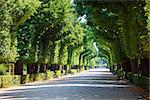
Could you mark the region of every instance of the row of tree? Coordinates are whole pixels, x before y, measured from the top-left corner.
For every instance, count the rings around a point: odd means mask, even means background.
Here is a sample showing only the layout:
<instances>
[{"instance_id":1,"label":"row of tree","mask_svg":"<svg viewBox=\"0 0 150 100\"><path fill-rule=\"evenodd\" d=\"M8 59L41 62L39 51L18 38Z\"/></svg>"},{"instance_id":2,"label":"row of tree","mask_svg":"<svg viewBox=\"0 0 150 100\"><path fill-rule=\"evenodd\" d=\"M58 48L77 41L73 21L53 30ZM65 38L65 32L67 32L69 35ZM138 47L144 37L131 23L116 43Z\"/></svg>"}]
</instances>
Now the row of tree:
<instances>
[{"instance_id":1,"label":"row of tree","mask_svg":"<svg viewBox=\"0 0 150 100\"><path fill-rule=\"evenodd\" d=\"M94 33L100 52L100 56L107 60L107 61L110 66L114 64L121 64L132 61L133 61L138 64L135 66L134 64L134 70L136 74L140 68L146 71L145 73L148 74L149 64L149 55L150 51L149 47L150 41L149 37L150 35L150 1L148 0L95 0L94 1L90 0L75 0L74 2L76 5L76 9L78 13L79 16L86 16L87 22L88 25L91 26L94 31Z\"/></svg>"},{"instance_id":2,"label":"row of tree","mask_svg":"<svg viewBox=\"0 0 150 100\"><path fill-rule=\"evenodd\" d=\"M77 14L74 8L75 5L68 0L1 0L0 3L0 63L20 62L27 63L49 64L72 65L90 65L90 62L96 60L90 60L97 56L96 50L93 45L94 40L93 37L93 31L90 27L86 25L81 23L78 19Z\"/></svg>"}]
</instances>

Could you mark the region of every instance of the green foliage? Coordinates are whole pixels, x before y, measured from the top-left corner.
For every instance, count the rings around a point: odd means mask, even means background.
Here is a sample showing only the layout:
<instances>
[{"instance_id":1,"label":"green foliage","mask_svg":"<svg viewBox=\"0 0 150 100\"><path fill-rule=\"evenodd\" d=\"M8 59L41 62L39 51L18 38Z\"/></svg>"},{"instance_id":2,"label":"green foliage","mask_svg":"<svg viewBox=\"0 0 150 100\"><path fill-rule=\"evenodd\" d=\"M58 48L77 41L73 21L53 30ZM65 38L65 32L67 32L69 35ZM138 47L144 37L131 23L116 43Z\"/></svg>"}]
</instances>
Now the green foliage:
<instances>
[{"instance_id":1,"label":"green foliage","mask_svg":"<svg viewBox=\"0 0 150 100\"><path fill-rule=\"evenodd\" d=\"M3 75L3 64L0 64L0 75Z\"/></svg>"},{"instance_id":2,"label":"green foliage","mask_svg":"<svg viewBox=\"0 0 150 100\"><path fill-rule=\"evenodd\" d=\"M150 35L150 1L149 0L145 0L146 4L145 8L146 14L146 15L148 18L147 19L147 23L148 35Z\"/></svg>"},{"instance_id":3,"label":"green foliage","mask_svg":"<svg viewBox=\"0 0 150 100\"><path fill-rule=\"evenodd\" d=\"M109 1L96 1L78 0L74 0L74 1L76 5L76 9L80 17L81 16L86 15L87 23L90 27L91 26L94 31L97 43L98 41L100 50L101 48L100 52L103 52L103 46L107 47L108 49L104 49L108 52L106 53L101 53L105 58L109 64L122 62L124 60L130 58L130 59L137 58L147 58L149 53L149 44L147 44L149 41L148 37L149 37L147 30L149 26L149 0L144 0L135 2L133 1L117 1L113 2ZM145 17L148 16L148 18ZM147 24L146 22L147 19ZM110 49L111 53L109 50Z\"/></svg>"},{"instance_id":4,"label":"green foliage","mask_svg":"<svg viewBox=\"0 0 150 100\"><path fill-rule=\"evenodd\" d=\"M131 72L127 72L127 78L130 82L131 80L131 75L132 73Z\"/></svg>"},{"instance_id":5,"label":"green foliage","mask_svg":"<svg viewBox=\"0 0 150 100\"><path fill-rule=\"evenodd\" d=\"M21 81L21 76L19 75L14 75L13 82L14 85L20 85Z\"/></svg>"},{"instance_id":6,"label":"green foliage","mask_svg":"<svg viewBox=\"0 0 150 100\"><path fill-rule=\"evenodd\" d=\"M72 69L71 68L70 73L73 74L77 73L77 69Z\"/></svg>"},{"instance_id":7,"label":"green foliage","mask_svg":"<svg viewBox=\"0 0 150 100\"><path fill-rule=\"evenodd\" d=\"M149 87L150 77L142 76L140 78L140 83L141 87L145 88L148 92L149 91Z\"/></svg>"},{"instance_id":8,"label":"green foliage","mask_svg":"<svg viewBox=\"0 0 150 100\"><path fill-rule=\"evenodd\" d=\"M12 75L2 75L0 76L2 83L1 87L4 88L5 88L9 87L13 85L13 79Z\"/></svg>"},{"instance_id":9,"label":"green foliage","mask_svg":"<svg viewBox=\"0 0 150 100\"><path fill-rule=\"evenodd\" d=\"M28 83L29 82L29 78L30 74L25 74L27 75L21 75L21 84Z\"/></svg>"},{"instance_id":10,"label":"green foliage","mask_svg":"<svg viewBox=\"0 0 150 100\"><path fill-rule=\"evenodd\" d=\"M0 75L0 89L1 87L4 88L10 87L14 85L19 85L21 81L21 76L17 75L12 76L14 75Z\"/></svg>"},{"instance_id":11,"label":"green foliage","mask_svg":"<svg viewBox=\"0 0 150 100\"><path fill-rule=\"evenodd\" d=\"M122 48L120 48L122 44L121 44L120 40L115 40L112 44L111 48L112 52L111 51L112 55L112 60L114 63L118 63L122 62L125 58L125 54L126 53L122 52ZM118 39L119 39L119 38L118 37Z\"/></svg>"},{"instance_id":12,"label":"green foliage","mask_svg":"<svg viewBox=\"0 0 150 100\"><path fill-rule=\"evenodd\" d=\"M140 86L140 82L139 77L137 74L134 74L133 77L133 83L138 86Z\"/></svg>"},{"instance_id":13,"label":"green foliage","mask_svg":"<svg viewBox=\"0 0 150 100\"><path fill-rule=\"evenodd\" d=\"M62 70L56 70L55 73L56 73L56 77L58 77L62 76L61 71Z\"/></svg>"},{"instance_id":14,"label":"green foliage","mask_svg":"<svg viewBox=\"0 0 150 100\"><path fill-rule=\"evenodd\" d=\"M95 41L94 32L91 27L83 23L81 24L84 29L84 32L85 34L83 38L83 42L81 47L77 49L77 52L81 54L80 55L78 59L79 59L79 64L77 62L77 65L87 65L91 65L90 61L93 57L98 56L99 56L99 54L94 45L94 43L97 43Z\"/></svg>"},{"instance_id":15,"label":"green foliage","mask_svg":"<svg viewBox=\"0 0 150 100\"><path fill-rule=\"evenodd\" d=\"M47 79L46 78L46 73L37 73L32 76L33 77L33 81L39 81Z\"/></svg>"},{"instance_id":16,"label":"green foliage","mask_svg":"<svg viewBox=\"0 0 150 100\"><path fill-rule=\"evenodd\" d=\"M39 81L43 80L42 77L42 73L36 73L35 76L35 80L33 81Z\"/></svg>"},{"instance_id":17,"label":"green foliage","mask_svg":"<svg viewBox=\"0 0 150 100\"><path fill-rule=\"evenodd\" d=\"M53 79L54 77L54 75L55 73L51 71L46 71L46 79Z\"/></svg>"},{"instance_id":18,"label":"green foliage","mask_svg":"<svg viewBox=\"0 0 150 100\"><path fill-rule=\"evenodd\" d=\"M71 65L79 65L79 58L80 54L84 49L84 47L82 46L77 46L76 48L75 46L72 52L71 61Z\"/></svg>"},{"instance_id":19,"label":"green foliage","mask_svg":"<svg viewBox=\"0 0 150 100\"><path fill-rule=\"evenodd\" d=\"M67 61L69 56L72 60L72 58L68 53L68 46L72 45L73 46L81 46L83 42L83 39L85 35L84 29L77 19L76 13L73 7L73 4L70 3L70 0L39 0L32 1L28 0L8 0L6 1L2 0L0 3L2 9L0 9L1 15L0 20L0 34L1 32L0 41L0 54L1 54L0 58L0 62L14 62L18 60L25 62L29 62L48 63L54 63L69 64ZM74 59L74 55L76 60L78 64L78 60L79 53L83 50L79 51L76 56L74 51L73 55ZM59 43L57 45L56 41L62 42L65 44L63 48ZM61 46L62 50L59 50ZM62 54L58 53L61 52Z\"/></svg>"},{"instance_id":20,"label":"green foliage","mask_svg":"<svg viewBox=\"0 0 150 100\"><path fill-rule=\"evenodd\" d=\"M85 68L85 70L89 70L89 66L84 66Z\"/></svg>"},{"instance_id":21,"label":"green foliage","mask_svg":"<svg viewBox=\"0 0 150 100\"><path fill-rule=\"evenodd\" d=\"M54 56L52 64L53 63L54 64L58 64L59 58L58 59L59 55L60 45L60 41L56 41L55 44Z\"/></svg>"},{"instance_id":22,"label":"green foliage","mask_svg":"<svg viewBox=\"0 0 150 100\"><path fill-rule=\"evenodd\" d=\"M134 84L143 88L147 90L148 92L149 88L149 84L150 78L145 76L139 76L136 74L129 73L129 80L134 83Z\"/></svg>"},{"instance_id":23,"label":"green foliage","mask_svg":"<svg viewBox=\"0 0 150 100\"><path fill-rule=\"evenodd\" d=\"M2 77L0 75L0 89L2 86Z\"/></svg>"},{"instance_id":24,"label":"green foliage","mask_svg":"<svg viewBox=\"0 0 150 100\"><path fill-rule=\"evenodd\" d=\"M146 5L145 6L144 8L145 12L143 15L145 14L145 17L148 17L144 19L144 17L142 21L142 18L139 22L140 26L145 26L143 27L147 29L148 30L142 33L144 34L140 34L139 41L139 48L140 56L143 58L149 58L150 48L149 50L150 43L149 45L150 39L149 40L150 34L150 1L149 0L145 0Z\"/></svg>"},{"instance_id":25,"label":"green foliage","mask_svg":"<svg viewBox=\"0 0 150 100\"><path fill-rule=\"evenodd\" d=\"M68 46L61 45L61 49L59 50L61 50L59 54L60 61L59 62L60 64L64 64L64 65L69 63L67 63L68 57Z\"/></svg>"},{"instance_id":26,"label":"green foliage","mask_svg":"<svg viewBox=\"0 0 150 100\"><path fill-rule=\"evenodd\" d=\"M36 0L36 3L35 1L25 0L27 1L21 0L6 0L8 1L2 0L0 3L1 8L0 11L0 43L0 54L1 54L0 58L0 62L15 62L18 55L16 45L17 47L17 42L16 33L15 33L19 25L20 25L26 20L34 13L36 9L35 9L39 4L40 3Z\"/></svg>"},{"instance_id":27,"label":"green foliage","mask_svg":"<svg viewBox=\"0 0 150 100\"><path fill-rule=\"evenodd\" d=\"M80 71L84 71L85 70L84 66L81 66L80 69Z\"/></svg>"},{"instance_id":28,"label":"green foliage","mask_svg":"<svg viewBox=\"0 0 150 100\"><path fill-rule=\"evenodd\" d=\"M37 13L25 22L25 23L21 25L20 29L18 29L18 35L17 35L19 40L18 49L19 54L22 55L19 59L21 60L34 62L38 62L42 63L44 60L44 63L58 63L59 59L61 64L67 64L66 59L67 61L67 55L68 57L66 50L68 45L74 45L82 43L83 33L84 35L83 30L81 26L77 21L76 23L76 18L77 18L74 12L73 6L70 2L70 0L50 0L48 1L41 1L41 6L37 9ZM59 56L62 58L58 59L58 58L60 47L60 45L57 45L56 41L61 41L65 43L66 45L62 55Z\"/></svg>"},{"instance_id":29,"label":"green foliage","mask_svg":"<svg viewBox=\"0 0 150 100\"><path fill-rule=\"evenodd\" d=\"M30 74L29 77L29 82L34 82L35 80L35 74Z\"/></svg>"},{"instance_id":30,"label":"green foliage","mask_svg":"<svg viewBox=\"0 0 150 100\"><path fill-rule=\"evenodd\" d=\"M125 76L125 72L123 70L119 69L117 71L117 76L120 77L124 78Z\"/></svg>"}]
</instances>

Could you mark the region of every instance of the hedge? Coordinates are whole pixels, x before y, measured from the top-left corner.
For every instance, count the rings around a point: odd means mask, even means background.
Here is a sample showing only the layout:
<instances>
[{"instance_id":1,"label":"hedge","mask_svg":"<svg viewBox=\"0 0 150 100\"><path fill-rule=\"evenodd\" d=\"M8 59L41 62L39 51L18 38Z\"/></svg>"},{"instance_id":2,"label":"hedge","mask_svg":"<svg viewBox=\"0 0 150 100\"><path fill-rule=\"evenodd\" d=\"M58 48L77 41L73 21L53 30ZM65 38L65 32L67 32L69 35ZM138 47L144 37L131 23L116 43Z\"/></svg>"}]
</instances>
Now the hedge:
<instances>
[{"instance_id":1,"label":"hedge","mask_svg":"<svg viewBox=\"0 0 150 100\"><path fill-rule=\"evenodd\" d=\"M85 70L89 70L89 66L84 66Z\"/></svg>"},{"instance_id":2,"label":"hedge","mask_svg":"<svg viewBox=\"0 0 150 100\"><path fill-rule=\"evenodd\" d=\"M14 75L13 81L13 85L20 85L21 81L21 76L19 75Z\"/></svg>"},{"instance_id":3,"label":"hedge","mask_svg":"<svg viewBox=\"0 0 150 100\"><path fill-rule=\"evenodd\" d=\"M117 75L117 76L121 77L125 77L125 72L120 69L118 69L116 73Z\"/></svg>"},{"instance_id":4,"label":"hedge","mask_svg":"<svg viewBox=\"0 0 150 100\"><path fill-rule=\"evenodd\" d=\"M144 88L149 91L149 87L150 77L144 76L140 76L142 77L139 77L140 82L140 86Z\"/></svg>"},{"instance_id":5,"label":"hedge","mask_svg":"<svg viewBox=\"0 0 150 100\"><path fill-rule=\"evenodd\" d=\"M33 77L34 81L39 81L43 80L42 73L37 73L33 76L34 78Z\"/></svg>"},{"instance_id":6,"label":"hedge","mask_svg":"<svg viewBox=\"0 0 150 100\"><path fill-rule=\"evenodd\" d=\"M13 76L11 75L4 75L2 76L1 74L0 78L1 76L1 82L2 80L1 87L4 88L5 88L9 87L13 85Z\"/></svg>"},{"instance_id":7,"label":"hedge","mask_svg":"<svg viewBox=\"0 0 150 100\"><path fill-rule=\"evenodd\" d=\"M35 74L29 74L29 82L34 82L35 80Z\"/></svg>"},{"instance_id":8,"label":"hedge","mask_svg":"<svg viewBox=\"0 0 150 100\"><path fill-rule=\"evenodd\" d=\"M2 75L0 75L0 89L2 86Z\"/></svg>"},{"instance_id":9,"label":"hedge","mask_svg":"<svg viewBox=\"0 0 150 100\"><path fill-rule=\"evenodd\" d=\"M3 66L4 65L0 64L0 75L3 75Z\"/></svg>"},{"instance_id":10,"label":"hedge","mask_svg":"<svg viewBox=\"0 0 150 100\"><path fill-rule=\"evenodd\" d=\"M30 74L25 74L27 75L21 75L21 84L24 84L29 82L29 78Z\"/></svg>"},{"instance_id":11,"label":"hedge","mask_svg":"<svg viewBox=\"0 0 150 100\"><path fill-rule=\"evenodd\" d=\"M134 84L138 86L140 86L140 79L138 75L139 74L133 74L133 78L132 79Z\"/></svg>"},{"instance_id":12,"label":"hedge","mask_svg":"<svg viewBox=\"0 0 150 100\"><path fill-rule=\"evenodd\" d=\"M128 74L128 75L130 82L134 83L135 85L143 88L147 90L149 90L149 87L150 77L144 76L138 76L138 74L132 74L131 72L129 73Z\"/></svg>"},{"instance_id":13,"label":"hedge","mask_svg":"<svg viewBox=\"0 0 150 100\"><path fill-rule=\"evenodd\" d=\"M80 71L84 71L85 69L82 65L80 68Z\"/></svg>"},{"instance_id":14,"label":"hedge","mask_svg":"<svg viewBox=\"0 0 150 100\"><path fill-rule=\"evenodd\" d=\"M127 79L131 81L132 81L132 77L131 79L132 73L131 72L127 72Z\"/></svg>"},{"instance_id":15,"label":"hedge","mask_svg":"<svg viewBox=\"0 0 150 100\"><path fill-rule=\"evenodd\" d=\"M53 79L55 74L53 71L48 71L50 70L46 71L46 79Z\"/></svg>"},{"instance_id":16,"label":"hedge","mask_svg":"<svg viewBox=\"0 0 150 100\"><path fill-rule=\"evenodd\" d=\"M62 76L61 71L62 70L55 70L56 77L58 77Z\"/></svg>"},{"instance_id":17,"label":"hedge","mask_svg":"<svg viewBox=\"0 0 150 100\"><path fill-rule=\"evenodd\" d=\"M71 68L70 73L73 74L77 73L78 70L76 69L72 69Z\"/></svg>"}]
</instances>

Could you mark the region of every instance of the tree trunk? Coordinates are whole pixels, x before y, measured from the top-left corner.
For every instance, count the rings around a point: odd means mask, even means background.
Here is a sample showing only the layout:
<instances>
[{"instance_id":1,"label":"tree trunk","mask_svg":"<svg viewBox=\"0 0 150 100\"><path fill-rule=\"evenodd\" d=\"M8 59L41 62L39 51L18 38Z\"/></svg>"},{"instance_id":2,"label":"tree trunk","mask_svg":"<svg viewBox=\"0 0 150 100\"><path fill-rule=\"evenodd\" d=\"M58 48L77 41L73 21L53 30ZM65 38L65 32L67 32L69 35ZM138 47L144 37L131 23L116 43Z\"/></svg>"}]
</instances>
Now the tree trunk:
<instances>
[{"instance_id":1,"label":"tree trunk","mask_svg":"<svg viewBox=\"0 0 150 100\"><path fill-rule=\"evenodd\" d=\"M15 64L14 73L16 75L23 75L23 63L22 62L18 62Z\"/></svg>"},{"instance_id":2,"label":"tree trunk","mask_svg":"<svg viewBox=\"0 0 150 100\"><path fill-rule=\"evenodd\" d=\"M141 68L141 75L148 76L149 76L149 59L141 59L140 70Z\"/></svg>"}]
</instances>

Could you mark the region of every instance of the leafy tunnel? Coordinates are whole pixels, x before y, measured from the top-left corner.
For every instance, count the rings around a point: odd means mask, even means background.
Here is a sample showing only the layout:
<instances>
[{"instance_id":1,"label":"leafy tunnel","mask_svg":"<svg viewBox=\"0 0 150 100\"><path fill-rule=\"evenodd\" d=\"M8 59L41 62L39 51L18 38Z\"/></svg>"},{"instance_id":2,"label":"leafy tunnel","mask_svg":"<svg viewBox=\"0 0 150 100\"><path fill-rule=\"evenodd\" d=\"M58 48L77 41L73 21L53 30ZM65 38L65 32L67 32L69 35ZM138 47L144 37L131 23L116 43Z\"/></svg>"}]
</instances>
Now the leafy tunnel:
<instances>
[{"instance_id":1,"label":"leafy tunnel","mask_svg":"<svg viewBox=\"0 0 150 100\"><path fill-rule=\"evenodd\" d=\"M6 74L3 72L8 70L7 69L3 70L3 64L6 65L10 63L15 64L14 73L17 75L23 74L26 70L28 74L41 72L45 72L50 69L52 70L54 69L56 70L68 67L69 68L73 68L77 66L82 68L83 67L100 66L105 63L112 71L119 70L125 73L126 78L129 73L137 74L143 76L149 76L149 55L150 51L149 46L150 38L149 40L150 30L150 0L71 0L73 1L67 0L1 0L0 3L0 61L0 74Z\"/></svg>"}]
</instances>

